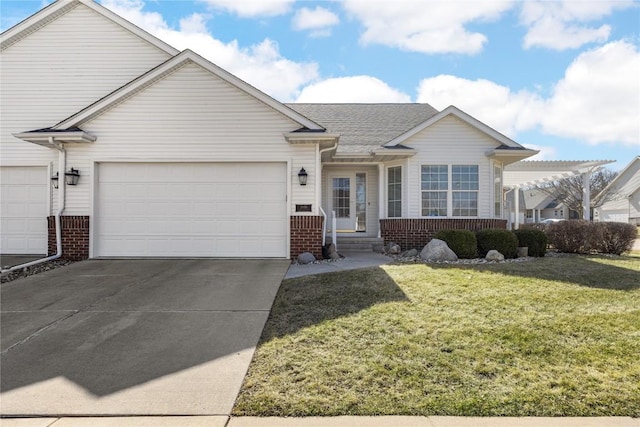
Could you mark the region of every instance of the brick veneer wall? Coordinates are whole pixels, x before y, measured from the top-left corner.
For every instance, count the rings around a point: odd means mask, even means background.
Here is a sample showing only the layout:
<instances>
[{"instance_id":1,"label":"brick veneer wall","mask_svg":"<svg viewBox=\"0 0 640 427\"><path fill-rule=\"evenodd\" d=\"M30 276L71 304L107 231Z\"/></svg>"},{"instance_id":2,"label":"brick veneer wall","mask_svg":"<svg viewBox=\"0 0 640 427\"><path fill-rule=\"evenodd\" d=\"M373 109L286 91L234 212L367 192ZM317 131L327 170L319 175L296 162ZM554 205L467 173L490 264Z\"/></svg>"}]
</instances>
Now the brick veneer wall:
<instances>
[{"instance_id":1,"label":"brick veneer wall","mask_svg":"<svg viewBox=\"0 0 640 427\"><path fill-rule=\"evenodd\" d=\"M384 240L385 244L392 242L397 243L404 251L413 248L420 250L432 239L436 232L445 229L463 229L474 231L491 228L497 228L506 229L507 225L507 221L498 219L461 219L439 218L426 218L416 219L397 218L393 219L380 219L381 235Z\"/></svg>"},{"instance_id":2,"label":"brick veneer wall","mask_svg":"<svg viewBox=\"0 0 640 427\"><path fill-rule=\"evenodd\" d=\"M62 259L73 260L83 260L89 258L89 216L61 216L62 236ZM48 219L48 254L53 256L56 252L56 242L55 217L51 216Z\"/></svg>"},{"instance_id":3,"label":"brick veneer wall","mask_svg":"<svg viewBox=\"0 0 640 427\"><path fill-rule=\"evenodd\" d=\"M294 261L302 252L310 252L318 259L322 259L322 238L323 216L290 216L290 258Z\"/></svg>"}]
</instances>

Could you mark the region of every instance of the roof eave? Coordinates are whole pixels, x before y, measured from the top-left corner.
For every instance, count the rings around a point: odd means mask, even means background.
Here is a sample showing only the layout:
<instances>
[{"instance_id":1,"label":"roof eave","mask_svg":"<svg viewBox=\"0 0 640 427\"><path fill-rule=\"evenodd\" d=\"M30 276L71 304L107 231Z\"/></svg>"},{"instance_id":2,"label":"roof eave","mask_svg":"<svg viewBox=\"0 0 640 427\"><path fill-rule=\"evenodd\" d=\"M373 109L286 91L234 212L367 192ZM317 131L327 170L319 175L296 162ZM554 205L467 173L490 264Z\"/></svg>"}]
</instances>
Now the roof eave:
<instances>
[{"instance_id":1,"label":"roof eave","mask_svg":"<svg viewBox=\"0 0 640 427\"><path fill-rule=\"evenodd\" d=\"M51 144L52 140L59 143L77 143L84 144L96 142L97 137L86 132L82 131L71 131L67 132L53 131L31 131L29 132L14 133L13 136L24 141L28 142L49 148L57 148Z\"/></svg>"},{"instance_id":2,"label":"roof eave","mask_svg":"<svg viewBox=\"0 0 640 427\"><path fill-rule=\"evenodd\" d=\"M535 155L539 153L539 150L523 149L501 149L497 148L486 153L486 156L491 159L495 159L501 161L503 165L507 165L530 157Z\"/></svg>"},{"instance_id":3,"label":"roof eave","mask_svg":"<svg viewBox=\"0 0 640 427\"><path fill-rule=\"evenodd\" d=\"M293 145L297 145L318 144L321 149L331 147L337 144L341 134L318 132L291 132L283 134L286 141Z\"/></svg>"}]
</instances>

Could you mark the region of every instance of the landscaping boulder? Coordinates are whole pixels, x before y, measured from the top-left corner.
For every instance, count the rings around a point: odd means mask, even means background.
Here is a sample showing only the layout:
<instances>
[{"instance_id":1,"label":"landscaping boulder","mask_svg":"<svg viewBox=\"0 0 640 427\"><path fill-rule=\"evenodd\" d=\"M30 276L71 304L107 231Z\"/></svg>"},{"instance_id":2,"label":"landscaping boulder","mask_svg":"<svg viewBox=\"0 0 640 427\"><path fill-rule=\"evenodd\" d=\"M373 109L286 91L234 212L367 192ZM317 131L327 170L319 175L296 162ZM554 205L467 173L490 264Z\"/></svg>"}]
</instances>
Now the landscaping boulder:
<instances>
[{"instance_id":1,"label":"landscaping boulder","mask_svg":"<svg viewBox=\"0 0 640 427\"><path fill-rule=\"evenodd\" d=\"M504 261L505 257L499 251L495 250L489 250L485 258L486 260L491 261Z\"/></svg>"},{"instance_id":2,"label":"landscaping boulder","mask_svg":"<svg viewBox=\"0 0 640 427\"><path fill-rule=\"evenodd\" d=\"M313 262L317 260L316 259L315 257L312 253L308 252L303 252L305 253L301 253L298 257L297 260L299 264L308 264Z\"/></svg>"},{"instance_id":3,"label":"landscaping boulder","mask_svg":"<svg viewBox=\"0 0 640 427\"><path fill-rule=\"evenodd\" d=\"M399 255L402 257L415 257L419 254L418 253L417 249L411 249L409 250L404 252Z\"/></svg>"},{"instance_id":4,"label":"landscaping boulder","mask_svg":"<svg viewBox=\"0 0 640 427\"><path fill-rule=\"evenodd\" d=\"M398 245L392 242L387 245L386 250L387 253L392 255L396 255L400 254L401 250L401 247Z\"/></svg>"},{"instance_id":5,"label":"landscaping boulder","mask_svg":"<svg viewBox=\"0 0 640 427\"><path fill-rule=\"evenodd\" d=\"M420 258L426 261L434 262L439 261L457 261L458 259L457 255L453 252L443 240L436 239L432 239L423 249L420 253Z\"/></svg>"}]
</instances>

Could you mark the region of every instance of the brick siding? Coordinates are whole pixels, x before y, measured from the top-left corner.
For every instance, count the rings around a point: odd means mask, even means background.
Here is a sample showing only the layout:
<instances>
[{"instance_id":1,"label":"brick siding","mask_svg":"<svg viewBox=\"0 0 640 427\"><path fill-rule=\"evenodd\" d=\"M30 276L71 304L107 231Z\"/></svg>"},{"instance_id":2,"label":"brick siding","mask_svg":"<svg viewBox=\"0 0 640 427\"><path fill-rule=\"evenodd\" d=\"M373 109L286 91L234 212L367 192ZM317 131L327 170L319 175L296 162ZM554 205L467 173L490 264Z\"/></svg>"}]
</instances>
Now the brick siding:
<instances>
[{"instance_id":1,"label":"brick siding","mask_svg":"<svg viewBox=\"0 0 640 427\"><path fill-rule=\"evenodd\" d=\"M430 218L412 219L399 218L395 219L380 219L381 235L385 243L393 242L399 245L403 251L414 248L420 250L429 242L438 231L446 229L464 229L472 231L478 231L483 229L494 228L506 229L507 225L507 221L498 219L461 219L439 218Z\"/></svg>"},{"instance_id":2,"label":"brick siding","mask_svg":"<svg viewBox=\"0 0 640 427\"><path fill-rule=\"evenodd\" d=\"M322 238L323 216L290 216L290 259L295 260L302 252L310 252L318 259L322 259Z\"/></svg>"},{"instance_id":3,"label":"brick siding","mask_svg":"<svg viewBox=\"0 0 640 427\"><path fill-rule=\"evenodd\" d=\"M73 260L83 260L89 258L89 216L61 216L62 234L62 259ZM56 242L55 217L51 216L48 219L48 252L50 256L56 254Z\"/></svg>"}]
</instances>

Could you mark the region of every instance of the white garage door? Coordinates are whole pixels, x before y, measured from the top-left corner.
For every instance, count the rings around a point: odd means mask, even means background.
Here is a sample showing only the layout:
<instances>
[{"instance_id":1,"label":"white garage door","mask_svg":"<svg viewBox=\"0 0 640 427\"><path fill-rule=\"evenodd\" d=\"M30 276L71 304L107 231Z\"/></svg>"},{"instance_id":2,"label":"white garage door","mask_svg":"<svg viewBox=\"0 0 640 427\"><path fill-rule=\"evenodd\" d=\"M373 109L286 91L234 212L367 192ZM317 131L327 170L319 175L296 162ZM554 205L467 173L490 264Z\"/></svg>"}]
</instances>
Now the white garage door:
<instances>
[{"instance_id":1,"label":"white garage door","mask_svg":"<svg viewBox=\"0 0 640 427\"><path fill-rule=\"evenodd\" d=\"M47 254L47 207L49 179L46 167L1 167L0 172L0 254Z\"/></svg>"},{"instance_id":2,"label":"white garage door","mask_svg":"<svg viewBox=\"0 0 640 427\"><path fill-rule=\"evenodd\" d=\"M97 219L94 251L96 257L286 257L286 241L288 222L286 211L286 163L103 163L98 167L98 190Z\"/></svg>"}]
</instances>

